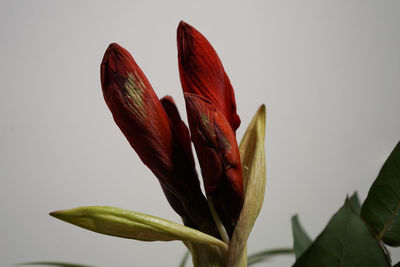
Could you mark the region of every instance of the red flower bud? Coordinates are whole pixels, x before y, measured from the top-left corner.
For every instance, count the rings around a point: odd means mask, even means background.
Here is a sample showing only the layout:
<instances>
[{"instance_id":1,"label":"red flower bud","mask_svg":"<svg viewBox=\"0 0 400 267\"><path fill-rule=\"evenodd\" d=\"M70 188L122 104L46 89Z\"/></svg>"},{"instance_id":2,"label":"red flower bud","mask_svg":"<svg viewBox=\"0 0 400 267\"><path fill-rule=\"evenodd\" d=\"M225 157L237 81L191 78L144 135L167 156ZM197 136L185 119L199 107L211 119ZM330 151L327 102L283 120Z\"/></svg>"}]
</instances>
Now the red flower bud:
<instances>
[{"instance_id":1,"label":"red flower bud","mask_svg":"<svg viewBox=\"0 0 400 267\"><path fill-rule=\"evenodd\" d=\"M105 53L101 67L101 79L104 99L113 115L115 121L131 145L136 151L144 163L162 180L165 182L170 178L164 176L172 170L172 164L170 156L172 149L172 140L173 138L167 116L164 111L162 106L148 81L143 73L127 50L115 43L110 45ZM149 153L150 150L155 153Z\"/></svg>"},{"instance_id":2,"label":"red flower bud","mask_svg":"<svg viewBox=\"0 0 400 267\"><path fill-rule=\"evenodd\" d=\"M201 191L195 168L189 140L189 134L186 127L180 119L179 114L171 99L167 98L163 101L167 114L147 79L128 51L117 44L111 44L105 54L101 66L101 80L104 98L112 114L115 121L129 142L141 159L157 177L168 200L175 211L183 217L184 221L190 224L195 223L198 228L213 235L215 229L209 209L205 198Z\"/></svg>"},{"instance_id":3,"label":"red flower bud","mask_svg":"<svg viewBox=\"0 0 400 267\"><path fill-rule=\"evenodd\" d=\"M212 102L221 112L225 116L231 127L235 132L240 124L240 119L236 112L236 105L233 88L217 54L206 38L194 28L182 20L178 27L177 33L178 55L178 59L181 82L184 92L203 96Z\"/></svg>"},{"instance_id":4,"label":"red flower bud","mask_svg":"<svg viewBox=\"0 0 400 267\"><path fill-rule=\"evenodd\" d=\"M241 210L243 199L243 186L240 156L235 135L229 123L223 115L212 102L203 97L190 94L185 94L185 98L190 129L192 134L192 140L195 146L200 165L202 172L205 189L207 195L213 202L220 217L224 224L229 235L231 235Z\"/></svg>"}]
</instances>

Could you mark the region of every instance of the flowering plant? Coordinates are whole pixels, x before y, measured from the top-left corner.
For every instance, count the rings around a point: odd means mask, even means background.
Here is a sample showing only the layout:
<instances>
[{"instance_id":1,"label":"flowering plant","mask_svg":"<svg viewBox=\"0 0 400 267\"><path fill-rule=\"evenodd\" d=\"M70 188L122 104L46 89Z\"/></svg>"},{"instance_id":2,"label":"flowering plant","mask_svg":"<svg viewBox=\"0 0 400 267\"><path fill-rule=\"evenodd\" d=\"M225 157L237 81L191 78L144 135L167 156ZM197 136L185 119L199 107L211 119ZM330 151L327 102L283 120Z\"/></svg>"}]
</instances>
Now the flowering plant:
<instances>
[{"instance_id":1,"label":"flowering plant","mask_svg":"<svg viewBox=\"0 0 400 267\"><path fill-rule=\"evenodd\" d=\"M202 34L185 22L180 22L178 29L178 58L181 81L185 99L190 131L181 118L172 97L166 96L159 100L144 74L128 51L115 43L111 44L105 53L101 66L101 81L104 98L116 123L143 162L156 176L171 207L181 216L184 226L157 217L110 207L81 207L76 209L53 212L52 216L84 228L104 234L147 241L160 241L181 240L190 252L195 266L247 266L246 242L263 202L265 187L265 166L264 145L265 107L261 106L247 129L239 148L235 133L240 124L240 119L236 112L236 106L233 88L218 56L212 46ZM201 190L191 146L193 141L201 169L205 191L205 196Z\"/></svg>"},{"instance_id":2,"label":"flowering plant","mask_svg":"<svg viewBox=\"0 0 400 267\"><path fill-rule=\"evenodd\" d=\"M180 76L186 105L189 128L183 122L172 97L166 96L159 100L145 76L128 51L114 43L108 47L101 64L101 81L104 98L117 124L144 164L148 166L157 178L170 205L182 219L183 225L149 215L113 207L82 207L49 213L54 217L95 232L120 237L148 241L162 241L181 240L189 250L194 266L246 266L262 260L267 256L294 252L296 257L295 267L312 266L391 266L391 261L385 245L400 246L400 142L395 148L383 166L365 201L361 204L356 193L346 200L344 204L332 218L320 235L313 242L300 225L297 215L292 218L293 249L269 250L247 258L247 240L263 203L266 178L264 143L265 133L265 105L260 106L238 146L235 132L241 123L236 111L236 104L232 86L217 54L205 37L190 25L180 22L178 29L178 59ZM205 194L201 190L192 150L193 142L201 170Z\"/></svg>"}]
</instances>

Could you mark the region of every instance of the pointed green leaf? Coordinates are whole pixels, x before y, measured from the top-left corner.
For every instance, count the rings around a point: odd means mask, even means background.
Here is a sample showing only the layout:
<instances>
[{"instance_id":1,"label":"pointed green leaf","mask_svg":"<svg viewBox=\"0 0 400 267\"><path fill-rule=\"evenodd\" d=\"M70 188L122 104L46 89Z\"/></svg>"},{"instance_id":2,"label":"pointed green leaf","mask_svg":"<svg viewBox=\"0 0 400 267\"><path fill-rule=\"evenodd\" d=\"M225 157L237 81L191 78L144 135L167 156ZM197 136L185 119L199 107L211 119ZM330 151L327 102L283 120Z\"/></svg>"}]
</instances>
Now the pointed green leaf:
<instances>
[{"instance_id":1,"label":"pointed green leaf","mask_svg":"<svg viewBox=\"0 0 400 267\"><path fill-rule=\"evenodd\" d=\"M293 249L295 253L296 259L298 259L303 253L310 246L312 242L310 238L301 225L298 218L298 215L294 215L291 219L292 228L293 240Z\"/></svg>"},{"instance_id":2,"label":"pointed green leaf","mask_svg":"<svg viewBox=\"0 0 400 267\"><path fill-rule=\"evenodd\" d=\"M357 266L370 267L386 267L390 266L387 258L379 243L359 216L355 212L352 208L348 198L346 202L332 218L324 230L295 263L293 267L323 266L326 267L353 267Z\"/></svg>"},{"instance_id":3,"label":"pointed green leaf","mask_svg":"<svg viewBox=\"0 0 400 267\"><path fill-rule=\"evenodd\" d=\"M378 239L391 246L400 246L400 175L400 141L394 149L384 164L377 177L370 189L367 197L361 209L361 216L372 228Z\"/></svg>"},{"instance_id":4,"label":"pointed green leaf","mask_svg":"<svg viewBox=\"0 0 400 267\"><path fill-rule=\"evenodd\" d=\"M102 206L91 206L87 207L81 207L73 209L57 211L50 213L50 215L59 219L92 231L108 235L144 241L166 241L179 240L203 244L218 246L226 250L228 246L218 239L191 228L163 219L153 216L136 212L125 210L119 208Z\"/></svg>"},{"instance_id":5,"label":"pointed green leaf","mask_svg":"<svg viewBox=\"0 0 400 267\"><path fill-rule=\"evenodd\" d=\"M247 129L242 140L239 148L242 164L244 191L245 193L243 206L236 226L231 238L231 241L229 251L229 262L230 266L234 266L247 255L242 255L245 250L247 240L250 233L261 208L264 198L266 179L265 150L265 124L266 112L265 107L263 104L258 110Z\"/></svg>"},{"instance_id":6,"label":"pointed green leaf","mask_svg":"<svg viewBox=\"0 0 400 267\"><path fill-rule=\"evenodd\" d=\"M31 262L27 263L22 263L17 265L35 265L48 266L65 267L92 267L92 266L76 264L71 263L55 262Z\"/></svg>"},{"instance_id":7,"label":"pointed green leaf","mask_svg":"<svg viewBox=\"0 0 400 267\"><path fill-rule=\"evenodd\" d=\"M352 207L357 214L360 215L361 210L361 206L357 191L355 191L352 196L351 196L349 200L352 206Z\"/></svg>"},{"instance_id":8,"label":"pointed green leaf","mask_svg":"<svg viewBox=\"0 0 400 267\"><path fill-rule=\"evenodd\" d=\"M293 249L289 248L279 248L277 249L270 249L255 253L250 255L248 258L247 262L248 266L264 261L271 259L272 257L284 255L290 255L294 253Z\"/></svg>"}]
</instances>

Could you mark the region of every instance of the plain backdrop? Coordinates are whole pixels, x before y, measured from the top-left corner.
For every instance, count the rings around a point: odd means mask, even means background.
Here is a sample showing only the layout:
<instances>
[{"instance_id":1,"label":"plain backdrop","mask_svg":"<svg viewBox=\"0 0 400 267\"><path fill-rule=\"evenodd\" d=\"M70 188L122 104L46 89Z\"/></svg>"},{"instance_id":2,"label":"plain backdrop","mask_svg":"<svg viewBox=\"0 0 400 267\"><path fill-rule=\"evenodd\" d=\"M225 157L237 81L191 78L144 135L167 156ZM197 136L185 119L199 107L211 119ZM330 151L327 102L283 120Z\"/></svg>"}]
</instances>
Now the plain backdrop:
<instances>
[{"instance_id":1,"label":"plain backdrop","mask_svg":"<svg viewBox=\"0 0 400 267\"><path fill-rule=\"evenodd\" d=\"M142 242L111 237L90 232L62 222L48 216L49 211L86 205L110 205L151 214L179 222L179 218L168 205L156 179L142 163L115 124L104 102L100 86L99 69L103 54L110 42L117 42L131 52L152 84L159 97L169 94L175 98L182 115L186 119L177 66L176 29L180 19L190 23L206 36L218 52L235 89L238 111L243 123L237 134L239 140L259 105L265 103L267 107L267 187L264 205L248 243L249 254L267 248L292 246L290 217L297 213L306 230L315 239L344 201L346 196L357 190L363 200L384 161L400 139L400 1L181 1L0 1L0 266L7 266L30 261L67 261L103 267L152 266L177 266L186 248L179 242ZM294 256L276 258L259 266L290 266L294 261ZM400 260L400 250L392 249L394 261Z\"/></svg>"}]
</instances>

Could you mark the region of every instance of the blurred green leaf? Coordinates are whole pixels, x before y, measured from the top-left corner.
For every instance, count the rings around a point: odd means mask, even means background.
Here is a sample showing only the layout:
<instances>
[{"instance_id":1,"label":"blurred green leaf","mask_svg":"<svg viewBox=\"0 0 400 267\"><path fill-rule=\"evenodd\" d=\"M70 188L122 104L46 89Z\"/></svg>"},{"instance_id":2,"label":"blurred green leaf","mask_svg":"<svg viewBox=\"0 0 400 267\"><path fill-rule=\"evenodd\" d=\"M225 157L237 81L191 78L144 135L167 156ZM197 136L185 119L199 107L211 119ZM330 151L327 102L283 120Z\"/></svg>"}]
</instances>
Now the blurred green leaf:
<instances>
[{"instance_id":1,"label":"blurred green leaf","mask_svg":"<svg viewBox=\"0 0 400 267\"><path fill-rule=\"evenodd\" d=\"M363 221L354 211L348 199L346 199L345 203L333 217L323 231L295 263L294 267L322 266L327 267L353 267L357 266L370 267L386 267L390 266L388 259L380 245Z\"/></svg>"},{"instance_id":2,"label":"blurred green leaf","mask_svg":"<svg viewBox=\"0 0 400 267\"><path fill-rule=\"evenodd\" d=\"M252 254L248 257L247 262L248 266L264 261L268 260L273 257L276 256L286 255L290 255L294 253L293 249L289 248L280 248L276 249L270 249L259 252Z\"/></svg>"},{"instance_id":3,"label":"blurred green leaf","mask_svg":"<svg viewBox=\"0 0 400 267\"><path fill-rule=\"evenodd\" d=\"M245 261L246 257L245 253L247 240L262 206L264 198L266 181L265 144L265 136L266 110L263 104L257 111L249 125L243 137L239 147L242 165L244 193L244 203L230 242L228 266L237 266L241 260Z\"/></svg>"},{"instance_id":4,"label":"blurred green leaf","mask_svg":"<svg viewBox=\"0 0 400 267\"><path fill-rule=\"evenodd\" d=\"M400 267L400 262L399 262L392 267Z\"/></svg>"},{"instance_id":5,"label":"blurred green leaf","mask_svg":"<svg viewBox=\"0 0 400 267\"><path fill-rule=\"evenodd\" d=\"M361 217L370 225L378 239L391 246L400 246L400 175L400 141L394 149L384 164L370 189L367 197L362 206L361 213Z\"/></svg>"},{"instance_id":6,"label":"blurred green leaf","mask_svg":"<svg viewBox=\"0 0 400 267\"><path fill-rule=\"evenodd\" d=\"M149 215L113 207L95 206L81 207L73 209L57 211L50 213L50 215L59 219L92 231L108 235L144 241L167 241L178 240L216 246L227 251L227 245L220 240L197 230L163 219Z\"/></svg>"},{"instance_id":7,"label":"blurred green leaf","mask_svg":"<svg viewBox=\"0 0 400 267\"><path fill-rule=\"evenodd\" d=\"M270 249L262 251L252 254L248 257L247 262L248 266L264 261L265 261L275 256L286 255L290 255L294 253L293 249L291 248L278 248L276 249ZM185 267L190 255L190 251L187 251L184 255L180 263L179 267Z\"/></svg>"},{"instance_id":8,"label":"blurred green leaf","mask_svg":"<svg viewBox=\"0 0 400 267\"><path fill-rule=\"evenodd\" d=\"M188 251L187 250L183 257L179 265L179 267L185 267L186 263L187 262L190 255L190 252Z\"/></svg>"},{"instance_id":9,"label":"blurred green leaf","mask_svg":"<svg viewBox=\"0 0 400 267\"><path fill-rule=\"evenodd\" d=\"M94 266L83 265L70 263L54 262L31 262L27 263L22 263L17 265L34 265L49 266L66 267L92 267Z\"/></svg>"},{"instance_id":10,"label":"blurred green leaf","mask_svg":"<svg viewBox=\"0 0 400 267\"><path fill-rule=\"evenodd\" d=\"M304 251L306 251L309 246L311 245L312 241L301 225L298 218L298 215L294 215L291 219L292 230L293 238L293 249L297 260L301 255L302 255Z\"/></svg>"},{"instance_id":11,"label":"blurred green leaf","mask_svg":"<svg viewBox=\"0 0 400 267\"><path fill-rule=\"evenodd\" d=\"M359 215L361 211L361 206L357 191L355 191L352 196L351 196L349 200L351 204L351 205L355 212Z\"/></svg>"}]
</instances>

